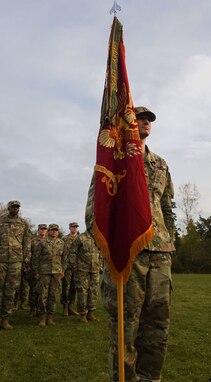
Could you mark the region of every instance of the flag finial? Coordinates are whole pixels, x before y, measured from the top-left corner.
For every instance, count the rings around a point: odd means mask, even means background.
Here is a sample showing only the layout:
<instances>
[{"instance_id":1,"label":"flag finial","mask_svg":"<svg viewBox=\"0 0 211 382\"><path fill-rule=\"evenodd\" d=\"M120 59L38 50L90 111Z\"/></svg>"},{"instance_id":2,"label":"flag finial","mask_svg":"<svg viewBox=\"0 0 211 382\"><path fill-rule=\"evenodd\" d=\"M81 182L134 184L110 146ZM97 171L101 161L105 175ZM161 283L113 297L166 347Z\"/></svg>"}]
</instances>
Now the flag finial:
<instances>
[{"instance_id":1,"label":"flag finial","mask_svg":"<svg viewBox=\"0 0 211 382\"><path fill-rule=\"evenodd\" d=\"M117 11L121 11L121 7L118 5L116 0L115 0L113 5L110 11L110 14L114 13L114 16L116 16Z\"/></svg>"}]
</instances>

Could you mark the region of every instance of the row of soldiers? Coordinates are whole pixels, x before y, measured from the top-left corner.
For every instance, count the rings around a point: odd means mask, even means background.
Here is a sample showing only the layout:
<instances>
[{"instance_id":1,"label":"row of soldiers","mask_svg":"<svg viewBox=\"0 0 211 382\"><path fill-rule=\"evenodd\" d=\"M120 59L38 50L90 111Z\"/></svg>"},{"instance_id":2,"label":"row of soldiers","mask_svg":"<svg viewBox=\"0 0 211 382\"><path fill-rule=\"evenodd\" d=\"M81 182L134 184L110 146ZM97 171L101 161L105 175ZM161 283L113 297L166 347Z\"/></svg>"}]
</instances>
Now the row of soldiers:
<instances>
[{"instance_id":1,"label":"row of soldiers","mask_svg":"<svg viewBox=\"0 0 211 382\"><path fill-rule=\"evenodd\" d=\"M53 315L55 310L56 296L62 286L61 299L63 306L63 316L78 315L81 322L86 322L96 320L95 312L99 286L100 258L99 252L91 236L87 231L78 235L78 225L75 221L69 224L70 233L61 239L59 237L59 228L58 224L50 224L47 228L47 224L39 224L37 235L32 236L29 226L26 220L19 216L19 210L21 206L19 201L15 200L8 202L8 213L0 217L0 327L3 329L13 329L10 320L14 305L17 301L17 292L26 281L30 285L29 300L30 310L33 315L39 315L39 326L54 325ZM76 297L77 292L77 311L73 310Z\"/></svg>"}]
</instances>

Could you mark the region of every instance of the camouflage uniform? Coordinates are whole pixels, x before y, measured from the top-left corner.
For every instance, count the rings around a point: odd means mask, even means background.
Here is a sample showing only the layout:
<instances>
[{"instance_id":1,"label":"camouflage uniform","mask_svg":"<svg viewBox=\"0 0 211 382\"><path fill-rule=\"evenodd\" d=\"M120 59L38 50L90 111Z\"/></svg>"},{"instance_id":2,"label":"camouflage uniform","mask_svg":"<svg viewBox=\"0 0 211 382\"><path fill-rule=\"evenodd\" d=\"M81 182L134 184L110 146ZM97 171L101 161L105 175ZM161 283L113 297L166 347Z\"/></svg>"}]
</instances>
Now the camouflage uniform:
<instances>
[{"instance_id":1,"label":"camouflage uniform","mask_svg":"<svg viewBox=\"0 0 211 382\"><path fill-rule=\"evenodd\" d=\"M21 279L19 287L16 291L14 299L14 309L17 308L18 305L18 301L20 301L20 307L21 309L25 309L25 304L27 301L29 296L30 282L31 272L29 266L29 264L27 264L27 266L22 268L21 273Z\"/></svg>"},{"instance_id":2,"label":"camouflage uniform","mask_svg":"<svg viewBox=\"0 0 211 382\"><path fill-rule=\"evenodd\" d=\"M36 291L36 287L37 281L34 276L34 259L36 251L36 247L39 247L40 242L45 239L43 239L37 235L32 238L31 247L31 258L30 269L31 269L29 281L30 288L29 293L29 303L31 310L31 311L35 311L37 307L37 299L38 297Z\"/></svg>"},{"instance_id":3,"label":"camouflage uniform","mask_svg":"<svg viewBox=\"0 0 211 382\"><path fill-rule=\"evenodd\" d=\"M6 318L11 314L13 309L15 293L20 284L21 276L21 271L24 263L30 260L31 239L31 232L28 223L22 218L18 216L14 218L10 218L8 214L0 217L0 318Z\"/></svg>"},{"instance_id":4,"label":"camouflage uniform","mask_svg":"<svg viewBox=\"0 0 211 382\"><path fill-rule=\"evenodd\" d=\"M124 288L125 366L125 381L130 382L136 381L147 382L160 382L160 374L164 359L167 342L169 323L169 311L171 280L171 258L170 253L174 251L173 238L173 219L172 208L173 186L166 162L157 155L153 153L146 147L146 156L144 160L145 173L148 186L154 233L153 241L142 252L138 254L133 264L132 270L128 281ZM109 315L110 343L109 362L110 381L118 382L118 339L117 330L118 326L117 295L116 287L111 279L108 271L105 267L102 285L102 293L105 307ZM93 221L94 180L93 178L89 191L86 212L86 222L91 233Z\"/></svg>"},{"instance_id":5,"label":"camouflage uniform","mask_svg":"<svg viewBox=\"0 0 211 382\"><path fill-rule=\"evenodd\" d=\"M73 244L78 235L74 236L70 233L71 234L66 235L63 239L65 243L65 250L67 253L67 267L65 271L64 277L62 280L62 289L61 300L61 304L65 305L66 304L70 304L70 305L74 304L76 295L75 277L76 263L76 255L73 249Z\"/></svg>"},{"instance_id":6,"label":"camouflage uniform","mask_svg":"<svg viewBox=\"0 0 211 382\"><path fill-rule=\"evenodd\" d=\"M56 299L56 292L60 289L61 283L61 273L65 272L66 266L66 255L64 251L64 241L58 238L54 239L49 237L50 238L42 239L34 249L33 268L36 277L38 274L39 276L36 286L36 291L38 295L38 314L43 317L47 312L47 315L52 315L54 311Z\"/></svg>"},{"instance_id":7,"label":"camouflage uniform","mask_svg":"<svg viewBox=\"0 0 211 382\"><path fill-rule=\"evenodd\" d=\"M96 306L99 287L99 272L100 268L99 257L99 253L98 249L94 243L92 236L86 231L78 236L74 243L73 247L76 254L76 283L77 295L78 311L81 315L85 315L96 310Z\"/></svg>"}]
</instances>

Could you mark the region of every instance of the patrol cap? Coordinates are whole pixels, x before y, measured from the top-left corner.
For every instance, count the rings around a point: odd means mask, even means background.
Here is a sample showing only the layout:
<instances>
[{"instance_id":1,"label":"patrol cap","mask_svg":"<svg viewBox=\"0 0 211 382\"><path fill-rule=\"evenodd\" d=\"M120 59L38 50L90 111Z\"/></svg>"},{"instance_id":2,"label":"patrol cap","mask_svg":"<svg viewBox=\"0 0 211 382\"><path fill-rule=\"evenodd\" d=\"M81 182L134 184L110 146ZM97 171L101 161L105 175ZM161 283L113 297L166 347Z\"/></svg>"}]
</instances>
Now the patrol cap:
<instances>
[{"instance_id":1,"label":"patrol cap","mask_svg":"<svg viewBox=\"0 0 211 382\"><path fill-rule=\"evenodd\" d=\"M47 229L47 224L39 224L38 226L38 230L41 229Z\"/></svg>"},{"instance_id":2,"label":"patrol cap","mask_svg":"<svg viewBox=\"0 0 211 382\"><path fill-rule=\"evenodd\" d=\"M20 201L16 200L11 200L13 201L9 201L8 204L8 208L12 206L16 206L20 207L21 205Z\"/></svg>"},{"instance_id":3,"label":"patrol cap","mask_svg":"<svg viewBox=\"0 0 211 382\"><path fill-rule=\"evenodd\" d=\"M79 227L78 223L76 222L71 222L70 224L69 222L69 227L75 227L73 226L78 227Z\"/></svg>"},{"instance_id":4,"label":"patrol cap","mask_svg":"<svg viewBox=\"0 0 211 382\"><path fill-rule=\"evenodd\" d=\"M59 225L57 224L49 224L48 229L49 230L59 230Z\"/></svg>"},{"instance_id":5,"label":"patrol cap","mask_svg":"<svg viewBox=\"0 0 211 382\"><path fill-rule=\"evenodd\" d=\"M136 117L138 118L138 116L142 114L142 115L146 115L150 118L149 119L151 122L156 120L156 115L151 111L145 107L141 106L137 106L139 107L135 107L134 111L135 110Z\"/></svg>"}]
</instances>

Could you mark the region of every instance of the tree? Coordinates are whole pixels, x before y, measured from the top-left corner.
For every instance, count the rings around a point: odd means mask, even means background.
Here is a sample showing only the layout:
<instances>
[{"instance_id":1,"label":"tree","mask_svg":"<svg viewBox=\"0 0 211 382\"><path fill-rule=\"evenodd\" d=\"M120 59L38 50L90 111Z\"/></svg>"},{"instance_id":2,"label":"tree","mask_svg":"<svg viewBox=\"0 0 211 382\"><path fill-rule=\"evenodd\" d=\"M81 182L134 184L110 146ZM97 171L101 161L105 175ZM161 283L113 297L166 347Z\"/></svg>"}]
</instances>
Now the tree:
<instances>
[{"instance_id":1,"label":"tree","mask_svg":"<svg viewBox=\"0 0 211 382\"><path fill-rule=\"evenodd\" d=\"M0 203L0 217L2 215L6 215L4 214L8 213L8 209L6 205L4 205L1 201Z\"/></svg>"},{"instance_id":2,"label":"tree","mask_svg":"<svg viewBox=\"0 0 211 382\"><path fill-rule=\"evenodd\" d=\"M183 220L184 225L185 223L185 228L187 229L189 224L194 221L194 218L197 213L198 202L200 195L195 184L187 183L185 184L180 186L179 189L179 196L178 207L180 208L184 215Z\"/></svg>"},{"instance_id":3,"label":"tree","mask_svg":"<svg viewBox=\"0 0 211 382\"><path fill-rule=\"evenodd\" d=\"M203 273L211 273L211 216L207 218L203 218L200 216L199 220L197 223L197 232L199 233L201 240L201 260Z\"/></svg>"},{"instance_id":4,"label":"tree","mask_svg":"<svg viewBox=\"0 0 211 382\"><path fill-rule=\"evenodd\" d=\"M200 217L196 223L190 220L186 229L185 233L181 234L181 231L177 228L175 232L175 240L176 254L173 255L172 260L172 268L173 272L180 273L180 272L185 273L211 273L211 216L207 219Z\"/></svg>"},{"instance_id":5,"label":"tree","mask_svg":"<svg viewBox=\"0 0 211 382\"><path fill-rule=\"evenodd\" d=\"M174 243L176 250L176 251L172 256L172 272L177 273L181 273L184 271L183 268L180 254L181 252L182 240L181 233L181 229L179 228L175 225L174 234Z\"/></svg>"},{"instance_id":6,"label":"tree","mask_svg":"<svg viewBox=\"0 0 211 382\"><path fill-rule=\"evenodd\" d=\"M201 263L203 263L202 259L201 258L201 243L200 236L197 231L196 226L196 224L191 220L190 220L187 227L187 233L183 234L180 240L180 244L178 248L177 249L177 261L181 264L182 272L186 272L201 273Z\"/></svg>"},{"instance_id":7,"label":"tree","mask_svg":"<svg viewBox=\"0 0 211 382\"><path fill-rule=\"evenodd\" d=\"M207 219L200 216L199 219L199 221L197 223L197 230L203 240L206 240L211 239L211 216L207 218Z\"/></svg>"},{"instance_id":8,"label":"tree","mask_svg":"<svg viewBox=\"0 0 211 382\"><path fill-rule=\"evenodd\" d=\"M32 223L30 218L24 218L26 217L22 218L28 223L30 230L32 233L33 235L35 231L35 225ZM21 213L19 213L19 216L21 216Z\"/></svg>"}]
</instances>

